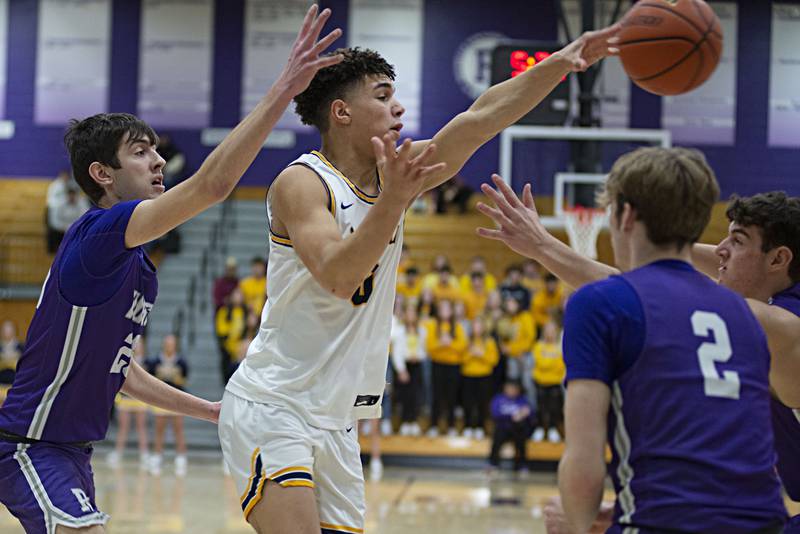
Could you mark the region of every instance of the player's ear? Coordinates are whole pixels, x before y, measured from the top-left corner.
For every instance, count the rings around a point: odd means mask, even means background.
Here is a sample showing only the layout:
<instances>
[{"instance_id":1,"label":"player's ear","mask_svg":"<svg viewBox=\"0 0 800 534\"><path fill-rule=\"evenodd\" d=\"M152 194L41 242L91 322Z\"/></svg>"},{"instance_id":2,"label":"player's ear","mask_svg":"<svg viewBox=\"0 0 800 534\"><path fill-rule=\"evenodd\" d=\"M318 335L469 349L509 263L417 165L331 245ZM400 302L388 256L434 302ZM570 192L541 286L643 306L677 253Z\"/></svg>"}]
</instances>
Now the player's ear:
<instances>
[{"instance_id":1,"label":"player's ear","mask_svg":"<svg viewBox=\"0 0 800 534\"><path fill-rule=\"evenodd\" d=\"M630 231L633 227L637 219L637 214L635 209L629 202L625 202L623 206L622 212L620 216L620 228L625 231Z\"/></svg>"},{"instance_id":2,"label":"player's ear","mask_svg":"<svg viewBox=\"0 0 800 534\"><path fill-rule=\"evenodd\" d=\"M110 186L113 182L113 178L109 172L107 167L99 162L95 161L89 167L88 171L91 178L97 183L102 186Z\"/></svg>"},{"instance_id":3,"label":"player's ear","mask_svg":"<svg viewBox=\"0 0 800 534\"><path fill-rule=\"evenodd\" d=\"M773 249L768 253L769 267L770 271L781 271L785 270L788 274L788 271L793 259L793 254L790 248L785 246L780 246Z\"/></svg>"},{"instance_id":4,"label":"player's ear","mask_svg":"<svg viewBox=\"0 0 800 534\"><path fill-rule=\"evenodd\" d=\"M343 125L349 125L351 121L351 115L349 107L347 103L340 99L336 99L331 104L331 119L337 123Z\"/></svg>"}]
</instances>

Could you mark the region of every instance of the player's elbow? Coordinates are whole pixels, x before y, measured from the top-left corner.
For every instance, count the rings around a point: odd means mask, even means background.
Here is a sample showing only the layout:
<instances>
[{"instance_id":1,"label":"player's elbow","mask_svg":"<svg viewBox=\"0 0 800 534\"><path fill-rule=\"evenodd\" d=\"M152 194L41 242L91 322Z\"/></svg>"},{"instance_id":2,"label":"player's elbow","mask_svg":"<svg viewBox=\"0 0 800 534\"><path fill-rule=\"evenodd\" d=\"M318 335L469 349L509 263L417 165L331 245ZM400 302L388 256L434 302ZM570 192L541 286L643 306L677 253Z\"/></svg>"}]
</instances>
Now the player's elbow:
<instances>
[{"instance_id":1,"label":"player's elbow","mask_svg":"<svg viewBox=\"0 0 800 534\"><path fill-rule=\"evenodd\" d=\"M320 286L332 295L343 300L350 300L360 286L361 280L354 277L349 273L334 273L327 271L328 274L317 276L315 277ZM321 272L327 272L324 268Z\"/></svg>"}]
</instances>

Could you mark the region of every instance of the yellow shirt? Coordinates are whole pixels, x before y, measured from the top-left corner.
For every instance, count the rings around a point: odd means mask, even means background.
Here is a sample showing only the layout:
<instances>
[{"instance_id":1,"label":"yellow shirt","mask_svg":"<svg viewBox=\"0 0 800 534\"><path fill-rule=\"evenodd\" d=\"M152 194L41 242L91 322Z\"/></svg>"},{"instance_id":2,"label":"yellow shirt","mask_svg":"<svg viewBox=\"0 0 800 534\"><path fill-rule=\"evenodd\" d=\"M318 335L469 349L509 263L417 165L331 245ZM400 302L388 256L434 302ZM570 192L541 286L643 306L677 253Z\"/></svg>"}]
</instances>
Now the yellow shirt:
<instances>
[{"instance_id":1,"label":"yellow shirt","mask_svg":"<svg viewBox=\"0 0 800 534\"><path fill-rule=\"evenodd\" d=\"M566 370L561 347L559 343L548 343L542 341L535 343L534 350L534 367L532 374L535 383L544 386L560 385L564 380L566 374Z\"/></svg>"},{"instance_id":2,"label":"yellow shirt","mask_svg":"<svg viewBox=\"0 0 800 534\"><path fill-rule=\"evenodd\" d=\"M266 278L246 277L240 281L239 287L243 295L245 304L250 308L253 313L260 315L266 299Z\"/></svg>"},{"instance_id":3,"label":"yellow shirt","mask_svg":"<svg viewBox=\"0 0 800 534\"><path fill-rule=\"evenodd\" d=\"M496 278L490 273L485 273L484 278L484 283L485 291L490 292L496 289L497 285ZM471 277L470 273L462 275L459 280L461 289L465 292L471 289Z\"/></svg>"},{"instance_id":4,"label":"yellow shirt","mask_svg":"<svg viewBox=\"0 0 800 534\"><path fill-rule=\"evenodd\" d=\"M407 300L416 300L420 297L423 287L423 283L421 279L417 278L416 282L411 286L407 285L406 281L401 281L400 281L399 277L396 288L397 294L401 295Z\"/></svg>"},{"instance_id":5,"label":"yellow shirt","mask_svg":"<svg viewBox=\"0 0 800 534\"><path fill-rule=\"evenodd\" d=\"M472 340L465 351L461 369L462 376L475 378L491 376L494 368L497 364L499 360L499 353L498 348L494 339L490 337L482 339Z\"/></svg>"},{"instance_id":6,"label":"yellow shirt","mask_svg":"<svg viewBox=\"0 0 800 534\"><path fill-rule=\"evenodd\" d=\"M442 344L440 338L442 334L451 332L451 326L449 322L439 323L437 328L437 320L431 320L426 329L426 346L427 352L432 362L450 365L457 365L461 364L468 341L464 329L459 323L455 323L455 331L452 335L452 341L448 344Z\"/></svg>"},{"instance_id":7,"label":"yellow shirt","mask_svg":"<svg viewBox=\"0 0 800 534\"><path fill-rule=\"evenodd\" d=\"M434 298L438 301L441 300L447 300L454 302L463 300L463 296L460 288L456 285L449 284L445 285L437 284L433 289Z\"/></svg>"},{"instance_id":8,"label":"yellow shirt","mask_svg":"<svg viewBox=\"0 0 800 534\"><path fill-rule=\"evenodd\" d=\"M530 291L532 295L536 295L539 291L544 291L544 281L540 278L534 278L523 277L521 284Z\"/></svg>"},{"instance_id":9,"label":"yellow shirt","mask_svg":"<svg viewBox=\"0 0 800 534\"><path fill-rule=\"evenodd\" d=\"M475 292L470 288L462 292L462 299L465 305L465 312L467 319L472 320L483 313L488 297L488 291L479 294Z\"/></svg>"},{"instance_id":10,"label":"yellow shirt","mask_svg":"<svg viewBox=\"0 0 800 534\"><path fill-rule=\"evenodd\" d=\"M530 352L534 341L536 337L536 328L532 316L527 312L521 312L508 320L507 332L500 335L506 339L504 343L504 351L508 357L519 357L526 353Z\"/></svg>"},{"instance_id":11,"label":"yellow shirt","mask_svg":"<svg viewBox=\"0 0 800 534\"><path fill-rule=\"evenodd\" d=\"M557 290L551 295L544 290L538 292L532 300L531 308L536 324L540 327L551 319L551 313L557 313L560 309L563 296L563 289L560 284Z\"/></svg>"},{"instance_id":12,"label":"yellow shirt","mask_svg":"<svg viewBox=\"0 0 800 534\"><path fill-rule=\"evenodd\" d=\"M217 336L224 338L223 345L225 349L231 356L235 360L237 360L240 352L240 343L246 331L246 319L245 310L241 307L233 307L229 315L228 311L228 307L223 307L218 310L216 317L216 332Z\"/></svg>"}]
</instances>

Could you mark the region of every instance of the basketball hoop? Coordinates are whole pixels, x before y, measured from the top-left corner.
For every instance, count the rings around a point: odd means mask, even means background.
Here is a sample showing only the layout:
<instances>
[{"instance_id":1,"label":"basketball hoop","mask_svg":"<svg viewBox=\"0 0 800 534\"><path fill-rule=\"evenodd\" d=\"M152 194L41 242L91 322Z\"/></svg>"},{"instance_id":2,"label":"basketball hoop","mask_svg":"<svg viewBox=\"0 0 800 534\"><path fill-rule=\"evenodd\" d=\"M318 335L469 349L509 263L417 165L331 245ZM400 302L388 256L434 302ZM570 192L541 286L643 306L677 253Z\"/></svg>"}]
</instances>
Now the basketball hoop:
<instances>
[{"instance_id":1,"label":"basketball hoop","mask_svg":"<svg viewBox=\"0 0 800 534\"><path fill-rule=\"evenodd\" d=\"M606 223L606 211L599 209L578 206L564 209L564 223L571 247L579 253L592 259L597 259L596 241L600 231Z\"/></svg>"}]
</instances>

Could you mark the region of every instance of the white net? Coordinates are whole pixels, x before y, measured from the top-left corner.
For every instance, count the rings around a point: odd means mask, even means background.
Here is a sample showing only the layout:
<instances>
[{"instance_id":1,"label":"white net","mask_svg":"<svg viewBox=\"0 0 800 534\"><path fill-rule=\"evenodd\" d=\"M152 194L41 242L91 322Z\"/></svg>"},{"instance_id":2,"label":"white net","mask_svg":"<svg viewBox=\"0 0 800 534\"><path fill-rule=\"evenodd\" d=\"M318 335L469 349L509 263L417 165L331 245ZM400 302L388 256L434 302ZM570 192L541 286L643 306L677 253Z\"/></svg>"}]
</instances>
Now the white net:
<instances>
[{"instance_id":1,"label":"white net","mask_svg":"<svg viewBox=\"0 0 800 534\"><path fill-rule=\"evenodd\" d=\"M572 208L564 212L565 227L571 247L579 253L592 259L597 259L597 251L596 244L599 233L606 223L606 214L604 210L581 208Z\"/></svg>"}]
</instances>

